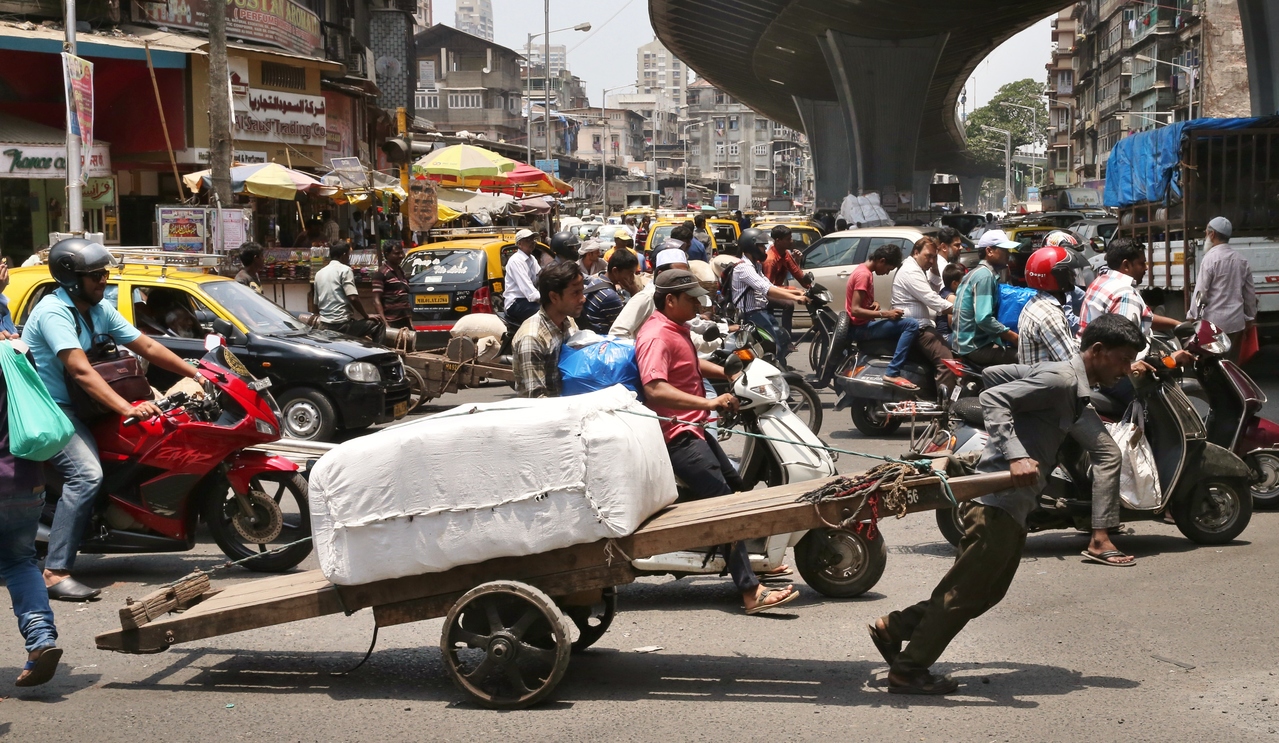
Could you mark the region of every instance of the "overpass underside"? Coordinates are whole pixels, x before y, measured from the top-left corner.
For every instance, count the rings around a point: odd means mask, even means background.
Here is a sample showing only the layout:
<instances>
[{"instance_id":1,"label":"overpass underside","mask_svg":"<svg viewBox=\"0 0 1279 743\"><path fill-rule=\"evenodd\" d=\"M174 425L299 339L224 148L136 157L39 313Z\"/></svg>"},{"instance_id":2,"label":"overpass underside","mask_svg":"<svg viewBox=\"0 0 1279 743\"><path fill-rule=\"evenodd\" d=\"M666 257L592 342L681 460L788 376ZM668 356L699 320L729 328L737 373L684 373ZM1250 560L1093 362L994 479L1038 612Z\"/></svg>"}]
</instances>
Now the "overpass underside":
<instances>
[{"instance_id":1,"label":"overpass underside","mask_svg":"<svg viewBox=\"0 0 1279 743\"><path fill-rule=\"evenodd\" d=\"M1070 4L1059 0L650 0L650 16L660 39L679 58L718 87L765 115L807 133L813 150L817 209L836 209L846 194L874 190L882 194L912 192L916 206L927 207L928 185L937 171L958 175L967 200L982 176L1003 177L976 162L967 152L962 127L956 116L959 95L975 67L1006 39ZM1248 50L1254 114L1279 110L1279 0L1239 0ZM1039 78L1043 70L1027 67L1025 76Z\"/></svg>"}]
</instances>

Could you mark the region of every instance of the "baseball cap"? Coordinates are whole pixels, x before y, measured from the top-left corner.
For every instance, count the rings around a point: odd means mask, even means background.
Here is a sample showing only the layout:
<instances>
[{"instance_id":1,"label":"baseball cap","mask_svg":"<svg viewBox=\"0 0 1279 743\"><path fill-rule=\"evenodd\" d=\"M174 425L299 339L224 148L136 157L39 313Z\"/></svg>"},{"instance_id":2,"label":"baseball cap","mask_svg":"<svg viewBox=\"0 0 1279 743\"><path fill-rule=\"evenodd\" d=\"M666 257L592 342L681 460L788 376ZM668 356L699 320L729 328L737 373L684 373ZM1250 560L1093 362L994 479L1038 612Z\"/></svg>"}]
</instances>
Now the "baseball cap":
<instances>
[{"instance_id":1,"label":"baseball cap","mask_svg":"<svg viewBox=\"0 0 1279 743\"><path fill-rule=\"evenodd\" d=\"M990 247L995 247L1007 250L1016 250L1020 245L1020 243L1010 240L1007 234L1002 230L989 230L982 234L977 245L978 249L984 249Z\"/></svg>"},{"instance_id":2,"label":"baseball cap","mask_svg":"<svg viewBox=\"0 0 1279 743\"><path fill-rule=\"evenodd\" d=\"M668 265L675 264L688 264L688 259L683 250L676 248L669 248L663 250L658 253L654 263L657 268L661 268Z\"/></svg>"},{"instance_id":3,"label":"baseball cap","mask_svg":"<svg viewBox=\"0 0 1279 743\"><path fill-rule=\"evenodd\" d=\"M619 240L624 242L633 244L634 240L633 236L626 230L619 230L613 234L614 240Z\"/></svg>"},{"instance_id":4,"label":"baseball cap","mask_svg":"<svg viewBox=\"0 0 1279 743\"><path fill-rule=\"evenodd\" d=\"M516 242L529 238L536 236L534 232L528 229L522 229L516 232L515 237Z\"/></svg>"},{"instance_id":5,"label":"baseball cap","mask_svg":"<svg viewBox=\"0 0 1279 743\"><path fill-rule=\"evenodd\" d=\"M1232 223L1224 217L1220 216L1213 218L1209 223L1207 227L1219 236L1226 239L1230 238L1232 234Z\"/></svg>"},{"instance_id":6,"label":"baseball cap","mask_svg":"<svg viewBox=\"0 0 1279 743\"><path fill-rule=\"evenodd\" d=\"M601 247L597 239L592 238L582 243L579 249L579 255L584 255L588 252L593 251L600 251Z\"/></svg>"},{"instance_id":7,"label":"baseball cap","mask_svg":"<svg viewBox=\"0 0 1279 743\"><path fill-rule=\"evenodd\" d=\"M656 289L663 292L684 293L694 297L701 297L709 294L708 290L702 286L700 282L692 272L681 269L671 269L661 274L656 280Z\"/></svg>"}]
</instances>

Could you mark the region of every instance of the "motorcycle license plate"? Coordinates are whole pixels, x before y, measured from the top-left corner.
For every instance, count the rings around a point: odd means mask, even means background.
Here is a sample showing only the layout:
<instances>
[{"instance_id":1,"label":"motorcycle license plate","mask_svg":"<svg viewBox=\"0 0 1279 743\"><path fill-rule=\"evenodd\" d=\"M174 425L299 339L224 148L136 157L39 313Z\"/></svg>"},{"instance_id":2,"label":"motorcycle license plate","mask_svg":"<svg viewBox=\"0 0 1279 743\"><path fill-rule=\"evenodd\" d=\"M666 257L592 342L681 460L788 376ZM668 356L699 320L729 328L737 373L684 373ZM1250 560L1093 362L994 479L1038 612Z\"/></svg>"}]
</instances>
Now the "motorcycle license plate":
<instances>
[{"instance_id":1,"label":"motorcycle license plate","mask_svg":"<svg viewBox=\"0 0 1279 743\"><path fill-rule=\"evenodd\" d=\"M950 396L951 402L955 402L959 399L962 389L961 385L957 384L952 390Z\"/></svg>"},{"instance_id":2,"label":"motorcycle license plate","mask_svg":"<svg viewBox=\"0 0 1279 743\"><path fill-rule=\"evenodd\" d=\"M398 418L405 416L408 411L408 402L402 402L394 405L393 410L393 417Z\"/></svg>"},{"instance_id":3,"label":"motorcycle license plate","mask_svg":"<svg viewBox=\"0 0 1279 743\"><path fill-rule=\"evenodd\" d=\"M420 305L446 305L450 303L450 295L446 294L420 294L415 296L415 304Z\"/></svg>"}]
</instances>

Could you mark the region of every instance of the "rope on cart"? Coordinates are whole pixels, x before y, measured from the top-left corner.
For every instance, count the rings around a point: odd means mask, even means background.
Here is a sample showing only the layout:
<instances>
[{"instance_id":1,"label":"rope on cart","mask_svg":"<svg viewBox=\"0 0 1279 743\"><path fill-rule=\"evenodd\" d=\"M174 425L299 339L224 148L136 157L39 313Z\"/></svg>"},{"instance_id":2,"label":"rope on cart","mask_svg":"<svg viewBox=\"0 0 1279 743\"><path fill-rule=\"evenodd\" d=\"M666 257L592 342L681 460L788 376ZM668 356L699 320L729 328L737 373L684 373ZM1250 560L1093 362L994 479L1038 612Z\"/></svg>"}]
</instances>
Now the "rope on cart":
<instances>
[{"instance_id":1,"label":"rope on cart","mask_svg":"<svg viewBox=\"0 0 1279 743\"><path fill-rule=\"evenodd\" d=\"M174 587L186 581L206 575L210 576L221 570L243 564L250 561L275 554L305 543L312 542L312 537L308 536L265 552L258 553L242 559L223 563L207 569L197 569L181 578L159 586L156 590L161 590Z\"/></svg>"}]
</instances>

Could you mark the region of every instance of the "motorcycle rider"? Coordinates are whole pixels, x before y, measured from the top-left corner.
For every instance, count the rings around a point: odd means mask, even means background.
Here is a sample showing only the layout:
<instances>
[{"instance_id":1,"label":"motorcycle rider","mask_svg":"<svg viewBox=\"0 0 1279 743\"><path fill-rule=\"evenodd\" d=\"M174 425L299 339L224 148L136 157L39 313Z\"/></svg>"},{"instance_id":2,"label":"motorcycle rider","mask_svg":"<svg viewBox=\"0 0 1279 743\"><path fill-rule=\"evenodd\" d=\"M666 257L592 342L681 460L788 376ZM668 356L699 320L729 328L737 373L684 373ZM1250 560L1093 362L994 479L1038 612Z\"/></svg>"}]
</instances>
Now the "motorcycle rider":
<instances>
[{"instance_id":1,"label":"motorcycle rider","mask_svg":"<svg viewBox=\"0 0 1279 743\"><path fill-rule=\"evenodd\" d=\"M859 342L876 339L897 339L894 355L882 377L882 382L910 391L917 391L919 386L899 375L918 334L919 322L913 318L907 318L903 309L882 309L874 296L874 277L886 275L902 265L901 249L897 244L879 246L865 262L855 267L848 280L845 304L850 323L850 339ZM832 358L837 356L832 348Z\"/></svg>"},{"instance_id":2,"label":"motorcycle rider","mask_svg":"<svg viewBox=\"0 0 1279 743\"><path fill-rule=\"evenodd\" d=\"M674 269L665 272L657 278L654 299L658 308L643 325L636 337L636 359L645 395L645 405L663 419L660 425L676 476L686 484L696 499L710 498L741 490L742 482L713 435L708 435L704 428L712 413L736 412L738 401L730 392L710 399L705 394L704 376L725 379L723 367L698 358L686 324L710 306L709 291L688 270ZM794 600L799 595L793 586L777 589L764 588L752 568L744 541L734 543L728 559L728 566L735 585L742 595L746 613L753 614L775 608Z\"/></svg>"},{"instance_id":3,"label":"motorcycle rider","mask_svg":"<svg viewBox=\"0 0 1279 743\"><path fill-rule=\"evenodd\" d=\"M769 232L771 243L767 250L767 256L763 263L763 274L774 285L785 286L792 276L804 289L810 288L813 282L808 278L792 253L793 247L793 234L791 228L785 225L776 225ZM788 335L792 333L794 307L793 303L770 303L770 307L782 310L782 327Z\"/></svg>"},{"instance_id":4,"label":"motorcycle rider","mask_svg":"<svg viewBox=\"0 0 1279 743\"><path fill-rule=\"evenodd\" d=\"M891 299L891 307L904 311L904 317L916 320L920 328L914 344L933 364L938 386L954 387L955 378L943 362L953 358L949 347L935 323L934 317L949 315L953 309L953 305L939 295L929 279L939 257L937 243L930 236L924 236L914 243L911 257L903 262L893 280Z\"/></svg>"},{"instance_id":5,"label":"motorcycle rider","mask_svg":"<svg viewBox=\"0 0 1279 743\"><path fill-rule=\"evenodd\" d=\"M654 311L654 295L656 288L656 281L666 270L677 269L687 270L689 267L687 255L678 247L667 247L656 254L653 262L656 267L653 280L630 298L610 328L609 334L616 337L634 339L638 331L649 318ZM680 241L668 240L665 245L678 245Z\"/></svg>"},{"instance_id":6,"label":"motorcycle rider","mask_svg":"<svg viewBox=\"0 0 1279 743\"><path fill-rule=\"evenodd\" d=\"M515 235L517 251L508 259L505 271L504 315L507 323L517 328L527 319L538 312L540 297L537 287L537 278L541 269L533 254L537 246L535 233L528 229L520 229Z\"/></svg>"},{"instance_id":7,"label":"motorcycle rider","mask_svg":"<svg viewBox=\"0 0 1279 743\"><path fill-rule=\"evenodd\" d=\"M776 340L777 359L784 368L785 360L791 350L790 336L777 324L769 307L770 301L779 305L808 303L808 299L804 292L793 288L773 285L760 271L760 266L766 259L766 237L762 230L752 228L742 233L737 242L736 250L743 259L725 269L730 275L728 302L741 313L741 318L764 330Z\"/></svg>"},{"instance_id":8,"label":"motorcycle rider","mask_svg":"<svg viewBox=\"0 0 1279 743\"><path fill-rule=\"evenodd\" d=\"M108 268L116 263L104 246L81 238L68 238L57 243L49 253L50 272L60 288L40 300L25 323L22 339L31 349L40 376L53 399L64 409L76 432L64 450L48 461L65 481L50 532L44 577L50 598L75 601L93 599L100 591L77 582L70 574L104 474L91 430L73 408L67 384L76 384L94 400L117 415L146 420L163 412L153 401L131 402L120 397L92 367L86 352L96 347L104 336L159 367L185 378L196 377L196 369L128 323L110 302L102 302L107 285Z\"/></svg>"},{"instance_id":9,"label":"motorcycle rider","mask_svg":"<svg viewBox=\"0 0 1279 743\"><path fill-rule=\"evenodd\" d=\"M558 397L562 390L562 380L558 365L562 343L578 329L574 321L582 311L585 301L582 272L575 261L562 261L546 267L539 275L538 282L541 306L538 312L523 323L512 340L512 365L517 396L528 398Z\"/></svg>"},{"instance_id":10,"label":"motorcycle rider","mask_svg":"<svg viewBox=\"0 0 1279 743\"><path fill-rule=\"evenodd\" d=\"M633 291L638 291L636 279L638 271L638 257L630 251L617 251L609 260L606 274L588 277L584 289L586 301L581 317L581 327L603 335L607 335Z\"/></svg>"},{"instance_id":11,"label":"motorcycle rider","mask_svg":"<svg viewBox=\"0 0 1279 743\"><path fill-rule=\"evenodd\" d=\"M1038 249L1026 263L1026 284L1039 292L1023 308L1019 318L1018 364L1028 365L1069 360L1079 353L1065 310L1068 300L1067 289L1074 286L1076 271L1088 265L1081 255L1062 246L1049 246ZM1120 494L1119 483L1122 454L1103 424L1094 407L1089 403L1071 430L1071 434L1089 454L1092 474L1092 536L1084 557L1109 566L1129 566L1135 564L1135 559L1117 549L1110 538L1109 530L1120 525Z\"/></svg>"},{"instance_id":12,"label":"motorcycle rider","mask_svg":"<svg viewBox=\"0 0 1279 743\"><path fill-rule=\"evenodd\" d=\"M889 664L888 687L892 694L950 694L959 688L953 678L933 675L929 670L965 625L1001 602L1018 570L1027 534L1026 519L1035 506L1056 463L1059 448L1090 402L1092 386L1110 386L1126 376L1145 342L1135 324L1116 314L1098 318L1081 336L1082 353L1068 361L1038 364L1034 366L1004 365L984 371L987 387L980 397L989 437L976 471L986 473L1011 472L1013 487L975 500L964 512L965 531L957 558L928 599L882 617L868 627L874 645Z\"/></svg>"},{"instance_id":13,"label":"motorcycle rider","mask_svg":"<svg viewBox=\"0 0 1279 743\"><path fill-rule=\"evenodd\" d=\"M1142 244L1130 238L1115 238L1107 247L1105 254L1106 267L1096 277L1085 294L1080 319L1080 333L1098 317L1112 313L1126 317L1139 325L1145 337L1149 337L1154 330L1173 330L1179 325L1179 321L1168 317L1155 315L1146 304L1137 287L1144 281L1147 268L1145 248Z\"/></svg>"},{"instance_id":14,"label":"motorcycle rider","mask_svg":"<svg viewBox=\"0 0 1279 743\"><path fill-rule=\"evenodd\" d=\"M567 262L577 263L580 257L582 244L580 239L574 231L562 231L556 233L551 237L550 246L553 256L552 263Z\"/></svg>"},{"instance_id":15,"label":"motorcycle rider","mask_svg":"<svg viewBox=\"0 0 1279 743\"><path fill-rule=\"evenodd\" d=\"M998 321L998 312L1000 301L999 274L1009 263L1009 251L1019 247L1019 243L1010 240L1002 230L992 229L983 233L977 245L983 253L983 260L965 275L955 295L955 309L952 315L952 348L955 354L970 363L981 367L1012 363L1016 357L1017 333Z\"/></svg>"}]
</instances>

